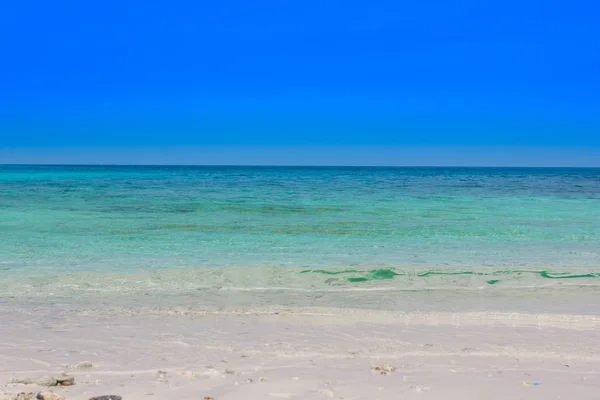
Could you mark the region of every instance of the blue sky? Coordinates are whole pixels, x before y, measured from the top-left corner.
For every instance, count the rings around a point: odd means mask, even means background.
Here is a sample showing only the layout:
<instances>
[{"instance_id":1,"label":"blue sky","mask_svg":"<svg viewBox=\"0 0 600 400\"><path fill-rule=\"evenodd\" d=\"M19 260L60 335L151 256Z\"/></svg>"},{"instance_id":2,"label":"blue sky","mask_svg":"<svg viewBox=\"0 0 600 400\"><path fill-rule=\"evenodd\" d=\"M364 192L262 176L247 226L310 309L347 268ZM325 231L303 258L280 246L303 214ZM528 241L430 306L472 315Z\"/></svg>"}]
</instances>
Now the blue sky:
<instances>
[{"instance_id":1,"label":"blue sky","mask_svg":"<svg viewBox=\"0 0 600 400\"><path fill-rule=\"evenodd\" d=\"M0 162L26 162L175 163L258 163L285 158L299 164L473 164L542 165L600 165L600 3L592 1L350 1L113 1L94 2L68 1L45 2L24 0L3 5L0 22L3 61L0 66Z\"/></svg>"}]
</instances>

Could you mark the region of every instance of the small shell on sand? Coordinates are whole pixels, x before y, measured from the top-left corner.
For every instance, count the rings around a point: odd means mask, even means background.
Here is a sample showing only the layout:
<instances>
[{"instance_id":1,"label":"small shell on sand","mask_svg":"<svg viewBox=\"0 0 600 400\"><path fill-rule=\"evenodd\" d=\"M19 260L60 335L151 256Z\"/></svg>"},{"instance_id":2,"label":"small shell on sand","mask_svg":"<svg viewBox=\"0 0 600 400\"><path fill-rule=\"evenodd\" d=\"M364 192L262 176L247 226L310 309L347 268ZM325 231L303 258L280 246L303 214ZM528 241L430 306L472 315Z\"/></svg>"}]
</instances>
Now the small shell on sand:
<instances>
[{"instance_id":1,"label":"small shell on sand","mask_svg":"<svg viewBox=\"0 0 600 400\"><path fill-rule=\"evenodd\" d=\"M221 372L214 368L210 368L210 366L207 370L201 374L205 376L214 377L221 376Z\"/></svg>"},{"instance_id":2,"label":"small shell on sand","mask_svg":"<svg viewBox=\"0 0 600 400\"><path fill-rule=\"evenodd\" d=\"M157 379L162 382L167 382L167 372L159 370L158 372L157 370Z\"/></svg>"},{"instance_id":3,"label":"small shell on sand","mask_svg":"<svg viewBox=\"0 0 600 400\"><path fill-rule=\"evenodd\" d=\"M74 368L79 369L86 369L93 368L93 363L88 361L84 361L80 362L75 365L74 364Z\"/></svg>"},{"instance_id":4,"label":"small shell on sand","mask_svg":"<svg viewBox=\"0 0 600 400\"><path fill-rule=\"evenodd\" d=\"M381 373L382 375L386 375L390 373L395 372L397 368L394 366L387 364L383 365L373 364L372 363L371 368L372 371Z\"/></svg>"},{"instance_id":5,"label":"small shell on sand","mask_svg":"<svg viewBox=\"0 0 600 400\"><path fill-rule=\"evenodd\" d=\"M430 389L430 387L423 387L416 385L418 386L412 386L413 390L418 393L421 393L425 391L429 391Z\"/></svg>"}]
</instances>

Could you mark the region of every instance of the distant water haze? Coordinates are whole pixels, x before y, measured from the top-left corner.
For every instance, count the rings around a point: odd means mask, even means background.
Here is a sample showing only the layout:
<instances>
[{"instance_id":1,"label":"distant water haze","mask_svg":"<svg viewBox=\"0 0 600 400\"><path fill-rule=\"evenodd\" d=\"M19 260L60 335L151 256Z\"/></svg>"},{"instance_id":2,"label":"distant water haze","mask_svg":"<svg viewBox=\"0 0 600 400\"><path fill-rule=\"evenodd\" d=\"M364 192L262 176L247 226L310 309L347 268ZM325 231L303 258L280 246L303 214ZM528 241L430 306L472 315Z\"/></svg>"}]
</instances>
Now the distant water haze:
<instances>
[{"instance_id":1,"label":"distant water haze","mask_svg":"<svg viewBox=\"0 0 600 400\"><path fill-rule=\"evenodd\" d=\"M130 147L46 147L42 148L28 147L0 147L0 164L77 164L88 165L92 164L123 165L287 165L324 166L492 166L496 167L509 166L538 167L600 167L600 147L548 146L544 147L524 146L422 146L370 145L366 146L330 145L279 146L275 145L210 145L202 146Z\"/></svg>"}]
</instances>

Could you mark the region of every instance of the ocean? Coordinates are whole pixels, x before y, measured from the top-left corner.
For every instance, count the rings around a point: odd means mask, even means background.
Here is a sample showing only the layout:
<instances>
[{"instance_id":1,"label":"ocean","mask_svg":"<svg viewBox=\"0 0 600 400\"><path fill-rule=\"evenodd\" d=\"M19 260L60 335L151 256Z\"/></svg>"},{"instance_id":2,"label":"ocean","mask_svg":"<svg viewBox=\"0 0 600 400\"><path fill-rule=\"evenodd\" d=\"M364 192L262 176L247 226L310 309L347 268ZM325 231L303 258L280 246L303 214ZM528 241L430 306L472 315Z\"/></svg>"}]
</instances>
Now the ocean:
<instances>
[{"instance_id":1,"label":"ocean","mask_svg":"<svg viewBox=\"0 0 600 400\"><path fill-rule=\"evenodd\" d=\"M447 168L163 166L0 166L0 297L93 293L190 293L205 288L226 291L294 290L307 292L357 290L426 290L436 288L499 288L596 285L600 280L600 168Z\"/></svg>"}]
</instances>

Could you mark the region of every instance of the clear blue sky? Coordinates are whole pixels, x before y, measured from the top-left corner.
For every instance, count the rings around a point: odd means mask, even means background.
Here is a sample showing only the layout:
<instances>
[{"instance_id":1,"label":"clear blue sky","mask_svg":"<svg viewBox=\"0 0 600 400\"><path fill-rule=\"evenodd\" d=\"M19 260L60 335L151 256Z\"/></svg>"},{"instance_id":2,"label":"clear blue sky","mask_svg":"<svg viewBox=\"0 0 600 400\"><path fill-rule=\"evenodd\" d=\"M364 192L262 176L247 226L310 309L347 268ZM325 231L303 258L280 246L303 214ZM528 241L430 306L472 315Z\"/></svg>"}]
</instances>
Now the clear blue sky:
<instances>
[{"instance_id":1,"label":"clear blue sky","mask_svg":"<svg viewBox=\"0 0 600 400\"><path fill-rule=\"evenodd\" d=\"M176 1L34 1L6 1L0 13L0 162L175 162L180 158L188 163L269 163L282 154L295 155L294 163L440 164L485 164L486 153L497 155L496 163L554 165L600 165L600 2L590 0L418 1ZM361 148L368 149L369 157L359 157ZM320 158L311 159L311 147Z\"/></svg>"}]
</instances>

